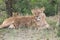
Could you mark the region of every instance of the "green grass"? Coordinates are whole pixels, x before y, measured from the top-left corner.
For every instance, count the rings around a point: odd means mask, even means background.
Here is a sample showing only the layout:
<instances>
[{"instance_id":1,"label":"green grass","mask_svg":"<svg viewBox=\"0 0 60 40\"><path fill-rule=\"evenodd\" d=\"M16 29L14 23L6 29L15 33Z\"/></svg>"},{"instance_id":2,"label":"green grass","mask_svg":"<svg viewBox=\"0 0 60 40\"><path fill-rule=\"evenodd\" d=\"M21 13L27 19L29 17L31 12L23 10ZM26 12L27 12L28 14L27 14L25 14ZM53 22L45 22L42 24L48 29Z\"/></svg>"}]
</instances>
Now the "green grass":
<instances>
[{"instance_id":1,"label":"green grass","mask_svg":"<svg viewBox=\"0 0 60 40\"><path fill-rule=\"evenodd\" d=\"M3 0L0 0L0 3L3 3Z\"/></svg>"},{"instance_id":2,"label":"green grass","mask_svg":"<svg viewBox=\"0 0 60 40\"><path fill-rule=\"evenodd\" d=\"M48 23L52 28L56 28L57 21L58 20L53 18L55 17L47 17L46 19Z\"/></svg>"},{"instance_id":3,"label":"green grass","mask_svg":"<svg viewBox=\"0 0 60 40\"><path fill-rule=\"evenodd\" d=\"M55 18L51 17L52 18L47 17L47 21L51 27L52 28L55 30L57 36L60 37L60 27L57 25L56 25L58 21L56 20L58 19L52 20Z\"/></svg>"}]
</instances>

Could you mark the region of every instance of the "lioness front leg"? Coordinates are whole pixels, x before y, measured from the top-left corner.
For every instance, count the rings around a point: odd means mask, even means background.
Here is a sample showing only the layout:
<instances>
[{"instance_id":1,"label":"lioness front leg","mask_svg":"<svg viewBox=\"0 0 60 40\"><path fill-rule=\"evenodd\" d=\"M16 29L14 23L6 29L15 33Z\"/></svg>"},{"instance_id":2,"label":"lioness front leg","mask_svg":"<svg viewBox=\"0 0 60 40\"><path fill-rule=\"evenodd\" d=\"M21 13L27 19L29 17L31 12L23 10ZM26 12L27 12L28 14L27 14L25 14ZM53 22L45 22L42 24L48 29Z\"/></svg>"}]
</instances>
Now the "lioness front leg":
<instances>
[{"instance_id":1,"label":"lioness front leg","mask_svg":"<svg viewBox=\"0 0 60 40\"><path fill-rule=\"evenodd\" d=\"M15 30L15 27L12 23L8 28L14 28Z\"/></svg>"}]
</instances>

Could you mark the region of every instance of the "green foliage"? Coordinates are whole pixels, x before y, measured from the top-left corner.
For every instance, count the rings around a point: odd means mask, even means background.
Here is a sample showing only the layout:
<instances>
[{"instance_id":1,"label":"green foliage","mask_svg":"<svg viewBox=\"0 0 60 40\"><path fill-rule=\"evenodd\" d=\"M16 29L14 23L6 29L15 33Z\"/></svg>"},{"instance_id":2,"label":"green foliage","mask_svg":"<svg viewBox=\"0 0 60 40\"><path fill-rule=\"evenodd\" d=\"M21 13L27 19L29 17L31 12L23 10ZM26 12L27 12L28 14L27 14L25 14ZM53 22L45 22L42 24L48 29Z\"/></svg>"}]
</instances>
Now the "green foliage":
<instances>
[{"instance_id":1,"label":"green foliage","mask_svg":"<svg viewBox=\"0 0 60 40\"><path fill-rule=\"evenodd\" d=\"M57 13L57 1L56 0L52 1L48 0L16 0L16 2L13 6L13 9L14 7L15 11L20 12L24 14L29 13L30 14L31 13L31 9L34 8L39 7L39 8L44 6L46 8L45 12L47 16L54 15Z\"/></svg>"},{"instance_id":2,"label":"green foliage","mask_svg":"<svg viewBox=\"0 0 60 40\"><path fill-rule=\"evenodd\" d=\"M24 14L25 13L31 13L30 9L30 5L28 0L17 0L15 5L13 6L15 10L15 11L20 12Z\"/></svg>"},{"instance_id":3,"label":"green foliage","mask_svg":"<svg viewBox=\"0 0 60 40\"><path fill-rule=\"evenodd\" d=\"M4 0L0 0L0 22L1 24L6 17L7 19L6 9Z\"/></svg>"},{"instance_id":4,"label":"green foliage","mask_svg":"<svg viewBox=\"0 0 60 40\"><path fill-rule=\"evenodd\" d=\"M47 7L46 5L46 9L45 12L48 17L50 15L51 16L55 15L56 11L55 12L55 7L52 5L48 5Z\"/></svg>"},{"instance_id":5,"label":"green foliage","mask_svg":"<svg viewBox=\"0 0 60 40\"><path fill-rule=\"evenodd\" d=\"M3 20L7 18L7 16L6 11L2 11L0 14L0 25L3 21Z\"/></svg>"},{"instance_id":6,"label":"green foliage","mask_svg":"<svg viewBox=\"0 0 60 40\"><path fill-rule=\"evenodd\" d=\"M5 7L6 9L5 4L3 0L0 0L0 11L5 11Z\"/></svg>"},{"instance_id":7,"label":"green foliage","mask_svg":"<svg viewBox=\"0 0 60 40\"><path fill-rule=\"evenodd\" d=\"M38 7L40 8L44 6L46 10L45 11L46 15L48 16L52 15L51 16L56 14L58 12L57 9L57 0L51 0L53 1L49 0L13 0L13 6L12 4L14 11L16 11L22 13L24 15L28 13L29 14L31 14L31 9L33 8L37 8L35 7L39 8ZM5 11L6 9L5 2L2 0L0 0L0 11Z\"/></svg>"}]
</instances>

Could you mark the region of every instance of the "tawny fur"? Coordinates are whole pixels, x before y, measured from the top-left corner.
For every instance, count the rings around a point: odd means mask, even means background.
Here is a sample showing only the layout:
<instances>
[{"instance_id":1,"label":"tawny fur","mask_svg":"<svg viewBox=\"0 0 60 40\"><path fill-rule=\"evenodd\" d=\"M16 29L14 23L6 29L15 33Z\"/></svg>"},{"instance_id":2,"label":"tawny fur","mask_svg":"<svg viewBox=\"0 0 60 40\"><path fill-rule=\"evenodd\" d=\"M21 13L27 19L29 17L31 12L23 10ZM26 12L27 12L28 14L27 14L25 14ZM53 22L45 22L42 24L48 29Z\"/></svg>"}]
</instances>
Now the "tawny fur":
<instances>
[{"instance_id":1,"label":"tawny fur","mask_svg":"<svg viewBox=\"0 0 60 40\"><path fill-rule=\"evenodd\" d=\"M38 27L49 27L48 23L46 21L46 15L44 14L44 10L46 9L42 8L40 9L35 9L37 10L33 9L32 12L34 16L23 16L20 18L18 18L14 21L13 26L14 24L15 28L18 26L25 26L29 27L33 26Z\"/></svg>"},{"instance_id":2,"label":"tawny fur","mask_svg":"<svg viewBox=\"0 0 60 40\"><path fill-rule=\"evenodd\" d=\"M0 26L0 28L8 27L9 26L13 23L16 18L17 17L11 17L9 18L4 20L4 21Z\"/></svg>"},{"instance_id":3,"label":"tawny fur","mask_svg":"<svg viewBox=\"0 0 60 40\"><path fill-rule=\"evenodd\" d=\"M4 20L2 24L1 23L0 28L9 27L10 25L10 28L13 22L14 24L14 20L18 17L20 17L17 12L15 13L14 11L12 14L12 17L10 17Z\"/></svg>"},{"instance_id":4,"label":"tawny fur","mask_svg":"<svg viewBox=\"0 0 60 40\"><path fill-rule=\"evenodd\" d=\"M29 27L38 25L36 24L36 20L37 21L35 17L36 16L23 16L20 18L16 18L18 19L14 20L13 26L14 24L15 28L23 26Z\"/></svg>"}]
</instances>

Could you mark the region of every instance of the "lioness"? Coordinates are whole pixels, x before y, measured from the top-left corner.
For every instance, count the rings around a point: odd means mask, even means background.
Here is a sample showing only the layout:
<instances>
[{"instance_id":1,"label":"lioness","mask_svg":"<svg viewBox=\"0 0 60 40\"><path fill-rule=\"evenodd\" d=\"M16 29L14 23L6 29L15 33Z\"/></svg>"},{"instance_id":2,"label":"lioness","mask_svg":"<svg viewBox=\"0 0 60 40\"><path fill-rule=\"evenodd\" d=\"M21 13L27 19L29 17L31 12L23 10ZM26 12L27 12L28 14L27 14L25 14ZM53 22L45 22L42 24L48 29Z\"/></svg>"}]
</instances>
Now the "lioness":
<instances>
[{"instance_id":1,"label":"lioness","mask_svg":"<svg viewBox=\"0 0 60 40\"><path fill-rule=\"evenodd\" d=\"M48 29L49 26L47 22L46 21L46 15L44 13L44 9L45 11L44 7L39 9L34 9L32 10L33 16L20 16L20 18L17 18L12 25L16 26L15 27L16 29L18 25L18 27L22 26L33 27L31 26L37 27L41 27L46 28L47 27ZM10 27L12 27L11 25Z\"/></svg>"}]
</instances>

